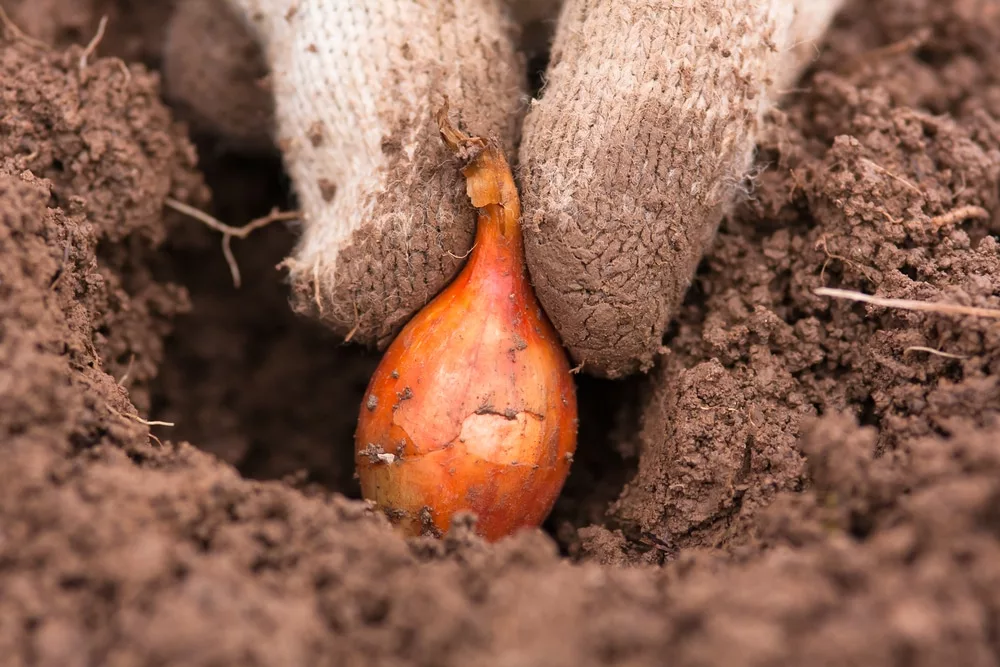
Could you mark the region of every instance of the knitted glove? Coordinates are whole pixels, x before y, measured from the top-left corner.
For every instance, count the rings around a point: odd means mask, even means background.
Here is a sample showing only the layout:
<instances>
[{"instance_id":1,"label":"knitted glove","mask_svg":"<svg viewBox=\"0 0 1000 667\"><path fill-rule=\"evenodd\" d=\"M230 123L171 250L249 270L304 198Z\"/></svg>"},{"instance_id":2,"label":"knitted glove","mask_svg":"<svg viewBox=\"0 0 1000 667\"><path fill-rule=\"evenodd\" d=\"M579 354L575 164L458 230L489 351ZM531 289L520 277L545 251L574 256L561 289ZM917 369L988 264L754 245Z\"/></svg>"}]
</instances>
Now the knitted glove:
<instances>
[{"instance_id":1,"label":"knitted glove","mask_svg":"<svg viewBox=\"0 0 1000 667\"><path fill-rule=\"evenodd\" d=\"M588 369L611 377L650 367L666 330L723 215L730 209L750 167L763 115L815 52L814 41L825 29L840 0L670 0L665 2L569 0L561 12L541 100L534 101L525 121L519 155L527 260L537 295L576 360L586 362Z\"/></svg>"},{"instance_id":2,"label":"knitted glove","mask_svg":"<svg viewBox=\"0 0 1000 667\"><path fill-rule=\"evenodd\" d=\"M295 306L356 341L383 345L455 275L472 243L475 220L460 178L438 136L433 114L447 96L454 121L472 134L496 134L518 158L528 265L538 296L574 359L590 373L614 377L650 368L667 326L721 220L743 187L764 113L799 73L842 0L567 0L558 14L551 57L540 99L528 101L525 61L518 51L521 22L545 23L559 4L489 0L370 0L228 0L231 12L242 17L263 46L271 71L276 137L306 214L300 242L288 262Z\"/></svg>"}]
</instances>

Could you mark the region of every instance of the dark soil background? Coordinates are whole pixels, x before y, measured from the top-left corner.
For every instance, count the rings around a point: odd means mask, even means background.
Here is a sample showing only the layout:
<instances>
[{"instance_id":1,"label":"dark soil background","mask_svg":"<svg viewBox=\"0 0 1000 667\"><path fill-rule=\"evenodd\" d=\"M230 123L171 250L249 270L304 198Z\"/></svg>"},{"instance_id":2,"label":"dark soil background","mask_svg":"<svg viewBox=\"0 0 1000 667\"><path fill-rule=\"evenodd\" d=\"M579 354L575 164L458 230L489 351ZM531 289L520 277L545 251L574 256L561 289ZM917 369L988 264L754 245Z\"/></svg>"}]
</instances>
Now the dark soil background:
<instances>
[{"instance_id":1,"label":"dark soil background","mask_svg":"<svg viewBox=\"0 0 1000 667\"><path fill-rule=\"evenodd\" d=\"M267 147L267 87L243 37L194 40L186 50L173 43L169 28L184 17L169 0L3 0L0 4L30 40L3 29L0 59L0 665L102 665L994 665L1000 663L1000 325L996 320L883 308L816 296L816 287L837 287L892 297L1000 308L1000 1L858 0L842 13L821 48L818 60L774 116L750 195L718 235L652 375L620 383L581 378L581 449L566 491L545 528L488 547L461 529L442 541L400 539L356 497L350 442L362 390L377 359L291 314L279 264L294 243L295 225L274 224L233 245L244 283L234 288L215 232L165 206L168 198L198 206L235 225L292 205L279 160ZM233 91L224 109L199 108L196 88L206 58L230 67ZM81 67L80 58L102 15L109 17L105 39Z\"/></svg>"}]
</instances>

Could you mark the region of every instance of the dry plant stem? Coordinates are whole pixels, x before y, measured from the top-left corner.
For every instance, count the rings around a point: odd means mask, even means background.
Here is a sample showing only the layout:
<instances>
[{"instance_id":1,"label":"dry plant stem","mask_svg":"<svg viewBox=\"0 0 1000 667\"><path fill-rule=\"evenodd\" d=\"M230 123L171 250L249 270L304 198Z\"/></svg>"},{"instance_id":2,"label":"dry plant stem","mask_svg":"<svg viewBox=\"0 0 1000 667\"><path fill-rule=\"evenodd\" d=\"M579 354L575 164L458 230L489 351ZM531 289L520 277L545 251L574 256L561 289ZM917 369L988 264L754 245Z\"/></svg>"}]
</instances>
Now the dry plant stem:
<instances>
[{"instance_id":1,"label":"dry plant stem","mask_svg":"<svg viewBox=\"0 0 1000 667\"><path fill-rule=\"evenodd\" d=\"M938 228L952 225L968 219L988 219L990 215L989 211L979 206L973 205L968 205L960 207L942 215L936 216L930 219L930 223Z\"/></svg>"},{"instance_id":2,"label":"dry plant stem","mask_svg":"<svg viewBox=\"0 0 1000 667\"><path fill-rule=\"evenodd\" d=\"M932 33L930 29L924 28L913 34L896 42L866 52L849 61L844 69L845 73L851 73L862 67L874 64L884 60L909 53L921 47L930 37Z\"/></svg>"},{"instance_id":3,"label":"dry plant stem","mask_svg":"<svg viewBox=\"0 0 1000 667\"><path fill-rule=\"evenodd\" d=\"M253 220L242 227L233 227L222 222L201 210L169 197L164 202L166 206L201 222L214 230L223 234L222 246L223 254L230 269L235 287L239 288L241 284L241 275L231 248L231 238L237 238L244 239L254 231L275 222L295 220L301 218L301 212L297 210L282 212L274 209L270 214Z\"/></svg>"},{"instance_id":4,"label":"dry plant stem","mask_svg":"<svg viewBox=\"0 0 1000 667\"><path fill-rule=\"evenodd\" d=\"M924 346L909 346L903 350L904 354L911 351L925 352L937 356L945 358L962 360L968 358L968 356L944 352L936 349Z\"/></svg>"},{"instance_id":5,"label":"dry plant stem","mask_svg":"<svg viewBox=\"0 0 1000 667\"><path fill-rule=\"evenodd\" d=\"M164 426L171 427L175 426L175 423L162 421L148 420L144 419L141 417L127 413L123 413L109 406L108 409L115 414L123 418L138 422L146 426Z\"/></svg>"},{"instance_id":6,"label":"dry plant stem","mask_svg":"<svg viewBox=\"0 0 1000 667\"><path fill-rule=\"evenodd\" d=\"M107 15L104 15L100 20L96 33L89 43L86 46L79 59L79 69L84 70L87 66L88 58L93 55L103 38L104 37L108 21Z\"/></svg>"},{"instance_id":7,"label":"dry plant stem","mask_svg":"<svg viewBox=\"0 0 1000 667\"><path fill-rule=\"evenodd\" d=\"M820 296L826 296L870 304L884 307L943 314L965 315L995 319L1000 319L1000 310L943 303L936 303L904 299L897 299L877 297L853 291L833 288L818 288L813 292Z\"/></svg>"},{"instance_id":8,"label":"dry plant stem","mask_svg":"<svg viewBox=\"0 0 1000 667\"><path fill-rule=\"evenodd\" d=\"M117 383L120 386L124 386L130 375L132 371L136 356L133 352L130 357L126 370Z\"/></svg>"},{"instance_id":9,"label":"dry plant stem","mask_svg":"<svg viewBox=\"0 0 1000 667\"><path fill-rule=\"evenodd\" d=\"M172 427L176 425L172 422L161 421L151 420L147 420L137 416L127 415L132 419L141 423L147 426L163 426Z\"/></svg>"},{"instance_id":10,"label":"dry plant stem","mask_svg":"<svg viewBox=\"0 0 1000 667\"><path fill-rule=\"evenodd\" d=\"M881 173L895 180L914 192L919 195L924 196L923 192L920 188L910 181L898 175L893 173L870 159L866 158L862 158L862 161Z\"/></svg>"},{"instance_id":11,"label":"dry plant stem","mask_svg":"<svg viewBox=\"0 0 1000 667\"><path fill-rule=\"evenodd\" d=\"M66 243L63 250L62 260L59 268L57 274L49 286L50 290L54 290L62 279L65 273L65 269L68 262L70 248L69 243Z\"/></svg>"}]
</instances>

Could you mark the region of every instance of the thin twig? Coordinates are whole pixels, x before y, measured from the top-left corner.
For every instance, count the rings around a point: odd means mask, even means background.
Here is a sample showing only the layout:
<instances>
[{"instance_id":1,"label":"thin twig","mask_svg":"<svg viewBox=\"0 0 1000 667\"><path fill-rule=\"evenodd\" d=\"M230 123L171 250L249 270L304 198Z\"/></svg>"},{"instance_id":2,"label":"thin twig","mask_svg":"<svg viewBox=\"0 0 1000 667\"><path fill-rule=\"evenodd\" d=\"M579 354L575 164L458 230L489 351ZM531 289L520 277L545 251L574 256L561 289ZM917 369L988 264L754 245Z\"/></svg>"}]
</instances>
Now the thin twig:
<instances>
[{"instance_id":1,"label":"thin twig","mask_svg":"<svg viewBox=\"0 0 1000 667\"><path fill-rule=\"evenodd\" d=\"M896 42L873 49L863 53L848 61L843 70L848 73L856 70L865 65L912 52L924 44L932 34L930 28L925 28Z\"/></svg>"},{"instance_id":2,"label":"thin twig","mask_svg":"<svg viewBox=\"0 0 1000 667\"><path fill-rule=\"evenodd\" d=\"M283 212L275 210L269 214L253 220L242 227L234 227L226 224L198 209L168 197L165 201L166 205L176 210L200 221L223 234L243 239L256 230L274 222L294 220L301 217L301 212L297 210Z\"/></svg>"},{"instance_id":3,"label":"thin twig","mask_svg":"<svg viewBox=\"0 0 1000 667\"><path fill-rule=\"evenodd\" d=\"M814 248L823 250L827 257L822 266L819 278L821 282L824 280L825 271L831 259L836 259L850 266L864 275L866 278L870 278L868 271L877 274L877 270L855 262L843 256L829 252L827 241L827 235L823 233L817 241Z\"/></svg>"},{"instance_id":4,"label":"thin twig","mask_svg":"<svg viewBox=\"0 0 1000 667\"><path fill-rule=\"evenodd\" d=\"M947 213L931 218L930 223L938 228L952 225L968 219L990 219L990 213L982 207L974 205L967 205L955 209Z\"/></svg>"},{"instance_id":5,"label":"thin twig","mask_svg":"<svg viewBox=\"0 0 1000 667\"><path fill-rule=\"evenodd\" d=\"M120 417L132 420L147 426L165 426L172 427L176 424L172 422L146 420L139 416L121 412L111 406L107 406L109 410Z\"/></svg>"},{"instance_id":6,"label":"thin twig","mask_svg":"<svg viewBox=\"0 0 1000 667\"><path fill-rule=\"evenodd\" d=\"M165 426L172 427L176 424L172 422L160 421L155 421L146 420L140 417L131 415L126 415L127 417L139 422L145 425L150 426Z\"/></svg>"},{"instance_id":7,"label":"thin twig","mask_svg":"<svg viewBox=\"0 0 1000 667\"><path fill-rule=\"evenodd\" d=\"M115 58L118 66L123 75L126 82L130 82L132 77L131 72L129 68L127 63L123 60L119 58Z\"/></svg>"},{"instance_id":8,"label":"thin twig","mask_svg":"<svg viewBox=\"0 0 1000 667\"><path fill-rule=\"evenodd\" d=\"M79 59L79 70L86 70L88 58L93 55L104 36L108 21L108 15L103 15L99 22L96 34L86 46Z\"/></svg>"},{"instance_id":9,"label":"thin twig","mask_svg":"<svg viewBox=\"0 0 1000 667\"><path fill-rule=\"evenodd\" d=\"M8 16L2 5L0 5L0 22L5 28L11 32L15 39L19 39L30 45L34 46L41 49L48 49L48 45L44 42L33 37L22 31Z\"/></svg>"},{"instance_id":10,"label":"thin twig","mask_svg":"<svg viewBox=\"0 0 1000 667\"><path fill-rule=\"evenodd\" d=\"M460 256L456 255L450 251L446 251L445 255L446 254L451 257L459 260L467 258L472 252L475 248L477 244L475 242L467 252Z\"/></svg>"},{"instance_id":11,"label":"thin twig","mask_svg":"<svg viewBox=\"0 0 1000 667\"><path fill-rule=\"evenodd\" d=\"M938 303L904 299L897 299L877 297L853 291L833 288L817 288L813 292L820 296L826 296L866 303L877 306L915 311L932 312L942 314L969 315L993 319L1000 319L1000 310L944 303Z\"/></svg>"},{"instance_id":12,"label":"thin twig","mask_svg":"<svg viewBox=\"0 0 1000 667\"><path fill-rule=\"evenodd\" d=\"M944 352L936 349L924 346L910 346L903 350L904 354L911 351L919 351L946 358L963 360L968 358L968 356Z\"/></svg>"},{"instance_id":13,"label":"thin twig","mask_svg":"<svg viewBox=\"0 0 1000 667\"><path fill-rule=\"evenodd\" d=\"M119 386L123 386L131 374L136 356L135 353L132 353L129 360L126 370L117 383Z\"/></svg>"},{"instance_id":14,"label":"thin twig","mask_svg":"<svg viewBox=\"0 0 1000 667\"><path fill-rule=\"evenodd\" d=\"M346 344L350 342L356 334L360 327L359 313L356 301L352 299L352 303L354 314L354 320L355 324L353 328L349 331L342 343Z\"/></svg>"},{"instance_id":15,"label":"thin twig","mask_svg":"<svg viewBox=\"0 0 1000 667\"><path fill-rule=\"evenodd\" d=\"M221 244L223 255L230 269L233 281L235 287L239 288L242 282L241 275L238 265L231 247L232 235L224 235Z\"/></svg>"},{"instance_id":16,"label":"thin twig","mask_svg":"<svg viewBox=\"0 0 1000 667\"><path fill-rule=\"evenodd\" d=\"M923 196L924 194L920 188L906 179L893 173L884 167L878 164L872 160L867 158L862 158L861 161L866 163L875 169L902 184L916 193Z\"/></svg>"},{"instance_id":17,"label":"thin twig","mask_svg":"<svg viewBox=\"0 0 1000 667\"><path fill-rule=\"evenodd\" d=\"M253 220L242 227L233 227L222 222L205 212L169 197L165 199L165 205L204 224L214 230L223 234L222 247L223 254L230 269L234 284L237 288L241 286L241 275L231 248L231 238L245 239L251 233L274 222L295 220L301 218L301 212L297 210L281 212L276 209L269 214Z\"/></svg>"},{"instance_id":18,"label":"thin twig","mask_svg":"<svg viewBox=\"0 0 1000 667\"><path fill-rule=\"evenodd\" d=\"M69 258L70 244L68 239L64 246L62 261L55 276L49 286L50 290L56 287L65 274Z\"/></svg>"}]
</instances>

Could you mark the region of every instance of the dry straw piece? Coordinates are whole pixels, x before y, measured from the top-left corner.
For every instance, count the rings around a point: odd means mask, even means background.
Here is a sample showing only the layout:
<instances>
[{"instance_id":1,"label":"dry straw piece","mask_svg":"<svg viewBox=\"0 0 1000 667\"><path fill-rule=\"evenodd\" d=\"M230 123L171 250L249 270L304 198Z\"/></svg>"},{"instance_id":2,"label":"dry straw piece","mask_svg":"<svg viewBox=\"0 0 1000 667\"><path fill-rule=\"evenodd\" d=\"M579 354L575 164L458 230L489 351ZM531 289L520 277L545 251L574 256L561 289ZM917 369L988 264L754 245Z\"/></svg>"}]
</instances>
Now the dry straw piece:
<instances>
[{"instance_id":1,"label":"dry straw piece","mask_svg":"<svg viewBox=\"0 0 1000 667\"><path fill-rule=\"evenodd\" d=\"M928 302L915 300L878 297L854 291L834 288L817 288L813 292L819 296L826 296L854 301L882 307L950 315L974 316L990 319L1000 319L1000 309L995 309L936 302Z\"/></svg>"},{"instance_id":2,"label":"dry straw piece","mask_svg":"<svg viewBox=\"0 0 1000 667\"><path fill-rule=\"evenodd\" d=\"M525 64L515 40L518 19L541 21L559 5L551 1L526 12L524 3L470 0L349 3L314 0L227 0L262 43L271 72L277 138L305 213L302 238L288 262L297 307L361 342L387 344L404 322L450 281L471 246L474 216L434 127L433 110L447 97L454 111L452 119L471 134L497 134L509 151L524 133L518 154L529 268L540 299L574 358L587 372L614 377L649 368L667 327L722 217L742 191L764 115L809 60L841 0L674 0L566 1L553 19L555 30L551 61L540 98L528 102Z\"/></svg>"}]
</instances>

